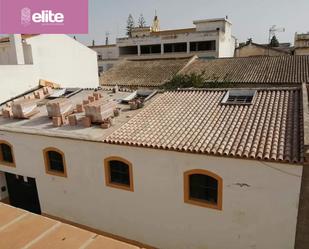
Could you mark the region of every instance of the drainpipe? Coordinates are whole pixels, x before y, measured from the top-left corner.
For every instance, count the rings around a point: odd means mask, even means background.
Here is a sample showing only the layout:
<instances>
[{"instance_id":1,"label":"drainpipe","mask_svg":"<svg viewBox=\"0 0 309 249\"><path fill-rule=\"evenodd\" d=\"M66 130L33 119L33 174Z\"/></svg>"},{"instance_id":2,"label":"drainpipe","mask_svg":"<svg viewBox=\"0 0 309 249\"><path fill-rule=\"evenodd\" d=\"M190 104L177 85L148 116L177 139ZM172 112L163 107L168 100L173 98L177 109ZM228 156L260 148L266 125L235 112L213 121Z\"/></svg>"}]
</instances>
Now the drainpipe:
<instances>
[{"instance_id":1,"label":"drainpipe","mask_svg":"<svg viewBox=\"0 0 309 249\"><path fill-rule=\"evenodd\" d=\"M14 63L20 65L25 64L24 54L22 40L21 34L13 34L8 38L10 38L10 42L13 52L13 58L12 58Z\"/></svg>"}]
</instances>

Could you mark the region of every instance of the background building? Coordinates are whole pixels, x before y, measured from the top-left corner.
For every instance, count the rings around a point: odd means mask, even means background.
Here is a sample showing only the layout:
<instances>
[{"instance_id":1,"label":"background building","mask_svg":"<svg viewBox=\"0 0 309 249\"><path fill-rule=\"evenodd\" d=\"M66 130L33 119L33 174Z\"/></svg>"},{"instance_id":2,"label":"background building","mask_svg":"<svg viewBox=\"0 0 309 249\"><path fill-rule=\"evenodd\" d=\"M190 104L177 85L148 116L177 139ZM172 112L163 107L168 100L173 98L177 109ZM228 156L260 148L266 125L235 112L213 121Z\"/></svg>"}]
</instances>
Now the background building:
<instances>
[{"instance_id":1,"label":"background building","mask_svg":"<svg viewBox=\"0 0 309 249\"><path fill-rule=\"evenodd\" d=\"M198 20L192 23L196 26L191 28L168 30L159 30L158 18L156 16L152 27L133 28L130 37L117 38L115 45L101 46L89 46L98 53L99 69L100 73L115 63L114 59L119 59L128 58L132 59L175 58L181 58L196 55L203 58L211 58L234 57L235 39L232 34L232 23L225 18ZM113 63L110 62L112 58Z\"/></svg>"},{"instance_id":2,"label":"background building","mask_svg":"<svg viewBox=\"0 0 309 249\"><path fill-rule=\"evenodd\" d=\"M279 47L273 47L268 44L262 44L254 43L250 38L246 43L240 44L235 50L235 57L241 57L262 56L278 56L291 55L292 53L292 48L290 43L282 43L277 46Z\"/></svg>"},{"instance_id":3,"label":"background building","mask_svg":"<svg viewBox=\"0 0 309 249\"><path fill-rule=\"evenodd\" d=\"M295 33L294 48L295 46L295 55L309 55L309 33L307 33L299 34Z\"/></svg>"}]
</instances>

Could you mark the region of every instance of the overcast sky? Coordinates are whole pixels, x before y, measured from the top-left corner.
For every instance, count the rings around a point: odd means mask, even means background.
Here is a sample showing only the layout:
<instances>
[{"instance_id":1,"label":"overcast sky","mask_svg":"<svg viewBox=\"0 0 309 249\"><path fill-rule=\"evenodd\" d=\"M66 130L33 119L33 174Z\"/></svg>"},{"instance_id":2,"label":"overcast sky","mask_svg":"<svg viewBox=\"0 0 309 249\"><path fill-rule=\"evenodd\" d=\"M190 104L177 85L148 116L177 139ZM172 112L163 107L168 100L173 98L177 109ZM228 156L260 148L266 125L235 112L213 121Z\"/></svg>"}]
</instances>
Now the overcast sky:
<instances>
[{"instance_id":1,"label":"overcast sky","mask_svg":"<svg viewBox=\"0 0 309 249\"><path fill-rule=\"evenodd\" d=\"M142 12L148 24L151 24L155 11L157 11L160 22L161 29L169 29L193 27L192 20L223 17L227 16L233 25L232 32L240 42L244 41L248 38L252 37L254 42L265 43L268 39L268 31L270 26L275 25L279 27L284 27L286 31L277 35L280 42L293 42L295 32L309 32L309 0L89 0L89 35L76 35L78 40L86 44L90 44L93 39L97 45L105 43L105 33L110 32L110 43L115 43L115 37L121 37L125 35L125 29L127 17L131 13L137 22L139 16Z\"/></svg>"}]
</instances>

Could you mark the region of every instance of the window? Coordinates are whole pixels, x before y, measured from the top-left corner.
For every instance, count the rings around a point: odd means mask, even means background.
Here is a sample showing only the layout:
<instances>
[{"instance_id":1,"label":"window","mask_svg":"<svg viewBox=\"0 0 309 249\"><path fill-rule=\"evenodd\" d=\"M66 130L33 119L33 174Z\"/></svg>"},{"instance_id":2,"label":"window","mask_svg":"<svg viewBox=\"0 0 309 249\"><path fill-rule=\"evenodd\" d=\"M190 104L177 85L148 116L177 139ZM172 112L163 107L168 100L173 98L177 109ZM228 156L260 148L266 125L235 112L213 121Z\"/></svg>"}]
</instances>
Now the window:
<instances>
[{"instance_id":1,"label":"window","mask_svg":"<svg viewBox=\"0 0 309 249\"><path fill-rule=\"evenodd\" d=\"M138 47L136 46L128 46L124 47L119 47L119 51L120 55L137 55L138 53Z\"/></svg>"},{"instance_id":2,"label":"window","mask_svg":"<svg viewBox=\"0 0 309 249\"><path fill-rule=\"evenodd\" d=\"M204 41L194 42L190 42L190 50L191 52L200 51L215 51L216 49L216 41L214 40L210 41Z\"/></svg>"},{"instance_id":3,"label":"window","mask_svg":"<svg viewBox=\"0 0 309 249\"><path fill-rule=\"evenodd\" d=\"M187 52L187 43L172 43L168 44L164 44L164 53L181 52Z\"/></svg>"},{"instance_id":4,"label":"window","mask_svg":"<svg viewBox=\"0 0 309 249\"><path fill-rule=\"evenodd\" d=\"M3 164L7 166L11 166L15 167L14 157L13 154L12 147L8 142L4 141L0 141L0 160L1 164Z\"/></svg>"},{"instance_id":5,"label":"window","mask_svg":"<svg viewBox=\"0 0 309 249\"><path fill-rule=\"evenodd\" d=\"M184 201L187 203L206 207L221 210L222 208L222 178L215 174L205 170L192 170L184 173Z\"/></svg>"},{"instance_id":6,"label":"window","mask_svg":"<svg viewBox=\"0 0 309 249\"><path fill-rule=\"evenodd\" d=\"M112 187L118 188L126 190L133 191L133 184L132 167L131 163L127 161L124 159L117 157L110 157L104 160L105 174L106 185Z\"/></svg>"},{"instance_id":7,"label":"window","mask_svg":"<svg viewBox=\"0 0 309 249\"><path fill-rule=\"evenodd\" d=\"M65 177L67 177L66 166L65 162L64 153L59 150L55 148L48 148L43 151L44 155L45 165L47 175L48 174Z\"/></svg>"},{"instance_id":8,"label":"window","mask_svg":"<svg viewBox=\"0 0 309 249\"><path fill-rule=\"evenodd\" d=\"M222 104L252 104L254 96L255 96L255 90L231 90L227 92L222 101Z\"/></svg>"},{"instance_id":9,"label":"window","mask_svg":"<svg viewBox=\"0 0 309 249\"><path fill-rule=\"evenodd\" d=\"M141 48L141 54L146 54L161 53L161 46L160 44L158 45L142 45Z\"/></svg>"}]
</instances>

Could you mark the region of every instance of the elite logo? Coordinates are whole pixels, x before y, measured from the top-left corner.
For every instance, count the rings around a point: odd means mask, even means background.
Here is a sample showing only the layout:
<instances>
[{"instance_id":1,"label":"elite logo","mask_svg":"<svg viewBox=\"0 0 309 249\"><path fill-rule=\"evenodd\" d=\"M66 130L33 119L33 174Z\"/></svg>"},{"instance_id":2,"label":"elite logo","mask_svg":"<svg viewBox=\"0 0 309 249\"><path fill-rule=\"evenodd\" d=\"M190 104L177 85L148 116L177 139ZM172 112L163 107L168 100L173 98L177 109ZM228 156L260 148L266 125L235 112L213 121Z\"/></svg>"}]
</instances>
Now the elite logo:
<instances>
[{"instance_id":1,"label":"elite logo","mask_svg":"<svg viewBox=\"0 0 309 249\"><path fill-rule=\"evenodd\" d=\"M26 7L21 9L21 24L25 27L30 25L31 23L31 21L35 23L50 24L58 24L56 25L63 24L64 22L64 14L59 12L60 13L54 13L50 10L43 10L40 12L36 12L32 14L30 8Z\"/></svg>"},{"instance_id":2,"label":"elite logo","mask_svg":"<svg viewBox=\"0 0 309 249\"><path fill-rule=\"evenodd\" d=\"M21 24L26 27L27 26L29 26L31 21L31 12L30 8L26 7L22 9L21 12Z\"/></svg>"},{"instance_id":3,"label":"elite logo","mask_svg":"<svg viewBox=\"0 0 309 249\"><path fill-rule=\"evenodd\" d=\"M88 0L0 0L0 34L76 34L88 34Z\"/></svg>"}]
</instances>

